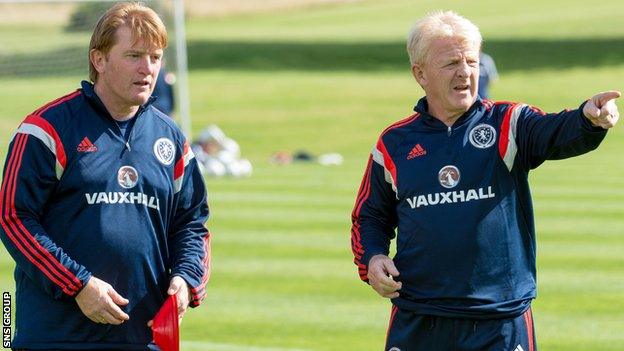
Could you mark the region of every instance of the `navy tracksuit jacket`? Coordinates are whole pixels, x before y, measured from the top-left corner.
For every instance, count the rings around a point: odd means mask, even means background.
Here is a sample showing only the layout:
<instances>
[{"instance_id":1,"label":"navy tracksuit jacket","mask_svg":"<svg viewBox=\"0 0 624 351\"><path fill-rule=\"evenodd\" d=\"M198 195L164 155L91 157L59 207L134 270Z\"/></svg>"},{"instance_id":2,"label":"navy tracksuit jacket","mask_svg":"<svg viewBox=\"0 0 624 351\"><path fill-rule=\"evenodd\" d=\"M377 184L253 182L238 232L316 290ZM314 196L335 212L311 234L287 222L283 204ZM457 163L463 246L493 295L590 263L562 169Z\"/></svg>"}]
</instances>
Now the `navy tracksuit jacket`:
<instances>
[{"instance_id":1,"label":"navy tracksuit jacket","mask_svg":"<svg viewBox=\"0 0 624 351\"><path fill-rule=\"evenodd\" d=\"M361 279L368 282L367 266L371 257L377 254L388 254L391 238L397 237L397 252L393 259L400 274L396 279L402 282L400 296L391 302L400 308L422 314L454 318L486 319L516 317L526 311L536 294L536 244L532 204L528 181L528 173L546 160L559 159L580 155L596 148L605 136L607 131L592 126L582 114L582 108L549 115L527 105L478 99L474 105L450 128L427 113L427 100L423 97L415 108L415 114L388 127L381 135L371 154L352 214L352 249Z\"/></svg>"},{"instance_id":2,"label":"navy tracksuit jacket","mask_svg":"<svg viewBox=\"0 0 624 351\"><path fill-rule=\"evenodd\" d=\"M133 128L127 141L88 82L83 82L82 88L35 111L21 123L9 147L1 189L0 237L17 264L15 270L16 289L15 348L140 350L153 349L151 331L146 324L156 313L164 301L170 278L178 274L190 285L193 296L190 306L198 306L204 297L209 270L209 234L204 224L208 216L205 184L185 137L170 119L148 103L138 110ZM131 302L122 308L131 319L118 326L94 323L84 316L74 299L92 275L103 280Z\"/></svg>"}]
</instances>

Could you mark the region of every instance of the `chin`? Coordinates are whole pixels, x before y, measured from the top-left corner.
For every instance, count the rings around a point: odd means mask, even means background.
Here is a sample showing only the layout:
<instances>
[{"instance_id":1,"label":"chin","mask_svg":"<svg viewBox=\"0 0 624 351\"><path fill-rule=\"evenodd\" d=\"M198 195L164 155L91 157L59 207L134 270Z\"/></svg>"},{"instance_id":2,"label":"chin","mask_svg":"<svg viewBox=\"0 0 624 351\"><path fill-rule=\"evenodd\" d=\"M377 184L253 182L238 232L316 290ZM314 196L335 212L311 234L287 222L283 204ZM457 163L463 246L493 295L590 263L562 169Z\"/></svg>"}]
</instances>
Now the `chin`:
<instances>
[{"instance_id":1,"label":"chin","mask_svg":"<svg viewBox=\"0 0 624 351\"><path fill-rule=\"evenodd\" d=\"M150 95L147 95L141 94L137 96L135 96L132 100L132 102L137 105L141 105L145 104L148 100Z\"/></svg>"},{"instance_id":2,"label":"chin","mask_svg":"<svg viewBox=\"0 0 624 351\"><path fill-rule=\"evenodd\" d=\"M473 103L472 101L464 100L460 101L457 101L454 105L455 109L459 111L460 110L464 112L468 110L469 110Z\"/></svg>"},{"instance_id":3,"label":"chin","mask_svg":"<svg viewBox=\"0 0 624 351\"><path fill-rule=\"evenodd\" d=\"M467 110L473 105L476 100L476 95L471 96L467 97L466 97L458 101L458 105Z\"/></svg>"}]
</instances>

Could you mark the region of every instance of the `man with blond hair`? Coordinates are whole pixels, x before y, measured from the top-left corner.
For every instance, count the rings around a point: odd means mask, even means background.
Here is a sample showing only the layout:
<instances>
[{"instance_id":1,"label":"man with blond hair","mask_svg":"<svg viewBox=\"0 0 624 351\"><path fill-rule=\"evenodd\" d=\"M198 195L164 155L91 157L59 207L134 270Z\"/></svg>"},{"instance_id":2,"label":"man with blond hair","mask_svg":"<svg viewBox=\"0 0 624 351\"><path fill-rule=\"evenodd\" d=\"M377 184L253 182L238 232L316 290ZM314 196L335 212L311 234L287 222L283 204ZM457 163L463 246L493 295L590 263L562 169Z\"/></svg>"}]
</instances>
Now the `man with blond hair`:
<instances>
[{"instance_id":1,"label":"man with blond hair","mask_svg":"<svg viewBox=\"0 0 624 351\"><path fill-rule=\"evenodd\" d=\"M619 114L614 101L621 94L616 91L597 93L577 109L548 114L524 104L483 100L478 97L479 55L482 39L478 28L468 20L452 12L435 12L418 21L410 33L407 45L413 75L426 94L414 107L415 113L385 129L372 150L352 215L352 248L361 278L383 297L390 298L393 304L385 349L392 351L444 351L448 350L533 351L537 349L530 305L536 295L535 232L531 198L528 183L528 173L545 161L576 156L597 148L610 128L616 124ZM397 236L397 252L393 258L388 257L390 241Z\"/></svg>"},{"instance_id":2,"label":"man with blond hair","mask_svg":"<svg viewBox=\"0 0 624 351\"><path fill-rule=\"evenodd\" d=\"M138 3L118 3L105 13L95 27L89 49L90 82L83 81L81 88L34 111L19 126L9 147L1 189L0 237L16 263L16 314L13 347L17 349L98 350L155 350L150 329L152 319L168 295L177 295L180 318L189 306L198 306L205 296L205 287L209 274L209 233L204 226L208 213L205 185L187 141L171 119L153 107L151 95L160 69L163 52L167 45L167 33L161 20L154 11Z\"/></svg>"}]
</instances>

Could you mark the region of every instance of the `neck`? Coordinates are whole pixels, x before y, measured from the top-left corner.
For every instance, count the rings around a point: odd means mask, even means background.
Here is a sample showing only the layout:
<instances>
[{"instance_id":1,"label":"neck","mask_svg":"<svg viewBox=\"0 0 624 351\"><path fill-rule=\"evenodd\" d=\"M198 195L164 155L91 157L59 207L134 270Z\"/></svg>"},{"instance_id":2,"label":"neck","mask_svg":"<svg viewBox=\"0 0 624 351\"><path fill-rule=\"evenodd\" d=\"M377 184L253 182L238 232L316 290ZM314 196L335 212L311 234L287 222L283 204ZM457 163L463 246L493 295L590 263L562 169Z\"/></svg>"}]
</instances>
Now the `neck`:
<instances>
[{"instance_id":1,"label":"neck","mask_svg":"<svg viewBox=\"0 0 624 351\"><path fill-rule=\"evenodd\" d=\"M139 105L129 105L122 103L118 102L118 99L114 95L109 93L104 89L96 82L94 86L94 89L96 93L113 119L119 121L125 121L131 119L135 115L139 108Z\"/></svg>"},{"instance_id":2,"label":"neck","mask_svg":"<svg viewBox=\"0 0 624 351\"><path fill-rule=\"evenodd\" d=\"M432 116L439 120L447 126L450 127L458 120L461 115L467 111L459 111L455 112L451 111L447 111L434 105L429 102L428 110L427 112Z\"/></svg>"}]
</instances>

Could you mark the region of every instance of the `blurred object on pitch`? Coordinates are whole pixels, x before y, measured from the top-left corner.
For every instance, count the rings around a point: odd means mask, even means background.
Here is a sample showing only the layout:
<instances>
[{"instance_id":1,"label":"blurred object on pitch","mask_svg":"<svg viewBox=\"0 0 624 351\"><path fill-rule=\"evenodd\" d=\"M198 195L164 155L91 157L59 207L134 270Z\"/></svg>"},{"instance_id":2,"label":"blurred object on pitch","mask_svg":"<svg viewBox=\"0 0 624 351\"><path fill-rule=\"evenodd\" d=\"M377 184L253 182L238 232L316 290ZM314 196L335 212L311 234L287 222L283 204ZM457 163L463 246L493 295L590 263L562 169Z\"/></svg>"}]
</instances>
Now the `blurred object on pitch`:
<instances>
[{"instance_id":1,"label":"blurred object on pitch","mask_svg":"<svg viewBox=\"0 0 624 351\"><path fill-rule=\"evenodd\" d=\"M153 105L172 119L175 106L174 92L174 88L173 86L176 80L176 77L174 73L168 71L163 67L160 71L152 93L155 98Z\"/></svg>"},{"instance_id":2,"label":"blurred object on pitch","mask_svg":"<svg viewBox=\"0 0 624 351\"><path fill-rule=\"evenodd\" d=\"M271 156L270 160L271 164L284 165L290 164L294 162L298 163L315 162L325 166L334 165L339 165L343 163L344 159L342 155L338 153L328 153L322 154L317 157L307 151L303 150L299 150L292 154L285 151L280 151L276 152Z\"/></svg>"},{"instance_id":3,"label":"blurred object on pitch","mask_svg":"<svg viewBox=\"0 0 624 351\"><path fill-rule=\"evenodd\" d=\"M192 149L198 161L202 168L202 173L215 177L229 176L234 177L245 177L251 175L252 171L252 165L249 160L241 158L239 145L235 140L228 138L222 130L215 125L211 125L200 132L198 139L192 145Z\"/></svg>"},{"instance_id":4,"label":"blurred object on pitch","mask_svg":"<svg viewBox=\"0 0 624 351\"><path fill-rule=\"evenodd\" d=\"M479 68L480 68L478 87L478 94L481 98L486 99L490 99L491 97L489 92L489 88L491 84L496 82L499 77L495 63L493 58L489 55L481 51L480 56Z\"/></svg>"},{"instance_id":5,"label":"blurred object on pitch","mask_svg":"<svg viewBox=\"0 0 624 351\"><path fill-rule=\"evenodd\" d=\"M327 153L319 156L318 156L317 160L319 164L326 166L333 165L340 165L343 163L344 159L342 155L338 153Z\"/></svg>"}]
</instances>

